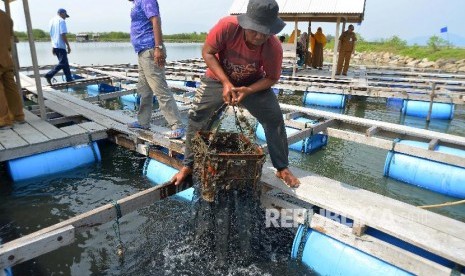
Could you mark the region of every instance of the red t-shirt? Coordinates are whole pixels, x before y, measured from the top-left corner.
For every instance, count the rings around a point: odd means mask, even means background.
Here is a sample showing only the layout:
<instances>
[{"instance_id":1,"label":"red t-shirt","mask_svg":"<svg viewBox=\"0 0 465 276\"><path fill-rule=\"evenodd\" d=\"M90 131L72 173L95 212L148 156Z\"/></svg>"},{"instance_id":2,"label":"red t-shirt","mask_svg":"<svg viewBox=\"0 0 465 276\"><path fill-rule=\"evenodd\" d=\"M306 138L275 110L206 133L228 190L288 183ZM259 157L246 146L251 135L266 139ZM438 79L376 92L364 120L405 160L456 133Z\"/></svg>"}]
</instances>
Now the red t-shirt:
<instances>
[{"instance_id":1,"label":"red t-shirt","mask_svg":"<svg viewBox=\"0 0 465 276\"><path fill-rule=\"evenodd\" d=\"M252 50L247 47L244 37L244 30L238 23L237 16L228 16L221 19L210 31L206 39L206 43L219 51L217 56L223 69L234 86L246 86L251 84L262 78L266 77L273 80L279 80L281 73L282 61L283 53L281 44L277 38L273 35L258 49ZM210 69L207 69L206 76L214 79L218 79Z\"/></svg>"}]
</instances>

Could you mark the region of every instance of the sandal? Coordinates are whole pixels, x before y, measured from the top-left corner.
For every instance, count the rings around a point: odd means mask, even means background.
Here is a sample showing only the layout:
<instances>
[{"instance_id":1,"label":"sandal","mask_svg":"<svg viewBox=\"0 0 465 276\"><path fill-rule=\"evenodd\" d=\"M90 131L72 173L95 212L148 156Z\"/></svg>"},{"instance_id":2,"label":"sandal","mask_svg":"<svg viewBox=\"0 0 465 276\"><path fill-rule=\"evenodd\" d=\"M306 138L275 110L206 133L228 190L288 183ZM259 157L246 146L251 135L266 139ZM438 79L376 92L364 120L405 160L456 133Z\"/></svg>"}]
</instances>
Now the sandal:
<instances>
[{"instance_id":1,"label":"sandal","mask_svg":"<svg viewBox=\"0 0 465 276\"><path fill-rule=\"evenodd\" d=\"M292 174L289 169L283 169L285 170L278 171L276 172L276 176L282 180L288 187L293 188L298 188L300 185L301 184L299 179Z\"/></svg>"},{"instance_id":2,"label":"sandal","mask_svg":"<svg viewBox=\"0 0 465 276\"><path fill-rule=\"evenodd\" d=\"M171 139L181 139L185 134L185 128L178 128L173 130L168 134L168 138Z\"/></svg>"},{"instance_id":3,"label":"sandal","mask_svg":"<svg viewBox=\"0 0 465 276\"><path fill-rule=\"evenodd\" d=\"M128 128L134 128L138 129L149 130L150 128L151 127L146 127L141 125L139 122L135 121L136 122L129 123L127 124Z\"/></svg>"}]
</instances>

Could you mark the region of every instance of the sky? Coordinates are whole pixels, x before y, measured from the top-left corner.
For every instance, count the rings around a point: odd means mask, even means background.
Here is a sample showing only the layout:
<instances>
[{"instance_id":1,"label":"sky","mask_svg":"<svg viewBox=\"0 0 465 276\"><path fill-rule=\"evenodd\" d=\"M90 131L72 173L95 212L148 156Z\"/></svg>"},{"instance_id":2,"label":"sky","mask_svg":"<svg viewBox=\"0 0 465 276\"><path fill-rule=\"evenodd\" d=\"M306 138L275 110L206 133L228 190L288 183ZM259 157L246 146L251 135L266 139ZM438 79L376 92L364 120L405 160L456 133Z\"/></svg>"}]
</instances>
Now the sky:
<instances>
[{"instance_id":1,"label":"sky","mask_svg":"<svg viewBox=\"0 0 465 276\"><path fill-rule=\"evenodd\" d=\"M407 41L424 40L435 34L447 40L447 34L440 34L440 28L447 26L449 36L452 40L459 36L458 41L463 37L463 45L454 44L460 46L465 46L465 0L366 0L365 19L361 25L355 25L355 31L368 41L388 38L396 35ZM28 0L32 19L33 28L47 30L50 18L54 16L59 8L65 8L71 17L67 19L68 31L73 33L84 32L103 32L116 31L129 32L130 21L129 14L132 3L126 0ZM163 29L164 34L200 32L207 32L222 17L227 15L233 0L159 0ZM15 31L26 31L22 0L15 0L11 5L12 16L15 22ZM325 34L335 34L335 24L313 22L311 26L315 28L321 26ZM294 22L288 22L282 33L290 34L294 27ZM301 30L306 30L308 24L303 22L298 25Z\"/></svg>"}]
</instances>

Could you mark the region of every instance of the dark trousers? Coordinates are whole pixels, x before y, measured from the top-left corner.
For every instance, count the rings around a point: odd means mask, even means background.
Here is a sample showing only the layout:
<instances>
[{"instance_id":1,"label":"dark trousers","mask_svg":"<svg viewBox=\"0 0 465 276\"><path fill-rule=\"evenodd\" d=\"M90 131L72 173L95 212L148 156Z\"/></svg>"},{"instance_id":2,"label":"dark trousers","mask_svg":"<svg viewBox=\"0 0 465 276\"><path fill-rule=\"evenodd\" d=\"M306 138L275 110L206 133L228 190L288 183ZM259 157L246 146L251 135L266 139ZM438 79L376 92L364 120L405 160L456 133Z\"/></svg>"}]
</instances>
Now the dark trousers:
<instances>
[{"instance_id":1,"label":"dark trousers","mask_svg":"<svg viewBox=\"0 0 465 276\"><path fill-rule=\"evenodd\" d=\"M270 156L273 166L278 170L283 169L288 167L288 147L286 131L282 113L276 96L270 88L263 91L257 92L248 96L242 101L242 105L261 123L264 129ZM193 107L189 112L189 119L185 147L184 165L193 167L194 159L194 154L192 151L192 139L197 131L206 130L207 125L209 120L214 113L224 102L222 96L223 85L219 82L205 77L202 79L201 86L197 89L195 97L193 101Z\"/></svg>"},{"instance_id":2,"label":"dark trousers","mask_svg":"<svg viewBox=\"0 0 465 276\"><path fill-rule=\"evenodd\" d=\"M59 63L51 70L44 76L47 78L53 78L56 73L62 69L65 75L67 83L68 82L73 80L71 74L70 68L67 56L67 52L66 49L57 48L53 48L53 53L57 56Z\"/></svg>"}]
</instances>

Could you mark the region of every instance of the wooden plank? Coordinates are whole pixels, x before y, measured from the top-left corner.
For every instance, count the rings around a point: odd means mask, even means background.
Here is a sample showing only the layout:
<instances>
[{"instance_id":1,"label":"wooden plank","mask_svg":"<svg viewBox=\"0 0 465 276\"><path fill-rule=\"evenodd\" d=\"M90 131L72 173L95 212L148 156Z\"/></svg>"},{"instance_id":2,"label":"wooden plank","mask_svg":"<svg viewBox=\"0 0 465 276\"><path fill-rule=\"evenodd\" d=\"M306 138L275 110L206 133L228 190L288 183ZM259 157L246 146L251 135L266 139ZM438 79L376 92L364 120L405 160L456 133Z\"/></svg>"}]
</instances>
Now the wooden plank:
<instances>
[{"instance_id":1,"label":"wooden plank","mask_svg":"<svg viewBox=\"0 0 465 276\"><path fill-rule=\"evenodd\" d=\"M129 90L119 91L115 92L100 94L99 95L90 97L84 98L85 101L92 102L98 101L111 99L120 97L126 95L137 93L137 89L131 89Z\"/></svg>"},{"instance_id":2,"label":"wooden plank","mask_svg":"<svg viewBox=\"0 0 465 276\"><path fill-rule=\"evenodd\" d=\"M13 129L17 134L29 144L33 144L43 142L49 140L47 137L33 127L28 123L23 123L25 124L16 124Z\"/></svg>"},{"instance_id":3,"label":"wooden plank","mask_svg":"<svg viewBox=\"0 0 465 276\"><path fill-rule=\"evenodd\" d=\"M125 125L128 123L133 121L134 119L114 111L104 109L87 102L78 99L71 95L60 93L49 88L45 88L43 92L45 97L52 100L60 102L63 106L73 109L84 117L90 120L97 121L102 125L110 129L114 129L118 131L129 135L136 136L146 141L169 148L172 146L176 146L176 152L182 152L182 146L180 146L175 142L170 141L164 134L170 129L154 125L151 125L151 130L157 133L152 133L148 131L138 130L131 130ZM30 85L34 82L23 75L24 82ZM35 91L35 87L28 87L33 92Z\"/></svg>"},{"instance_id":4,"label":"wooden plank","mask_svg":"<svg viewBox=\"0 0 465 276\"><path fill-rule=\"evenodd\" d=\"M58 103L54 101L49 100L45 100L45 105L52 110L66 117L73 116L78 116L79 114L71 109L65 107Z\"/></svg>"},{"instance_id":5,"label":"wooden plank","mask_svg":"<svg viewBox=\"0 0 465 276\"><path fill-rule=\"evenodd\" d=\"M365 134L368 137L370 137L376 134L379 130L379 128L377 126L373 126L368 129L367 130Z\"/></svg>"},{"instance_id":6,"label":"wooden plank","mask_svg":"<svg viewBox=\"0 0 465 276\"><path fill-rule=\"evenodd\" d=\"M79 126L85 129L89 132L101 131L105 131L109 129L101 125L94 122L83 122L85 123L80 123Z\"/></svg>"},{"instance_id":7,"label":"wooden plank","mask_svg":"<svg viewBox=\"0 0 465 276\"><path fill-rule=\"evenodd\" d=\"M313 109L280 103L280 105L283 110L298 111L314 117L322 117L328 119L335 119L345 123L367 127L376 126L384 131L388 131L396 133L400 135L407 134L429 140L437 138L441 140L442 142L465 146L465 137L458 136L422 129L401 125L379 121L361 118L329 112Z\"/></svg>"},{"instance_id":8,"label":"wooden plank","mask_svg":"<svg viewBox=\"0 0 465 276\"><path fill-rule=\"evenodd\" d=\"M382 260L416 275L423 275L427 276L434 275L451 275L452 269L448 268L405 250L368 235L358 236L351 233L351 228L317 214L314 214L311 221L310 226L313 229L326 235L358 249Z\"/></svg>"},{"instance_id":9,"label":"wooden plank","mask_svg":"<svg viewBox=\"0 0 465 276\"><path fill-rule=\"evenodd\" d=\"M26 110L24 110L26 121L32 126L40 132L50 139L57 139L67 137L68 135L64 132L54 126L43 120L37 116Z\"/></svg>"},{"instance_id":10,"label":"wooden plank","mask_svg":"<svg viewBox=\"0 0 465 276\"><path fill-rule=\"evenodd\" d=\"M433 139L429 142L428 147L428 149L431 150L435 150L438 145L439 141L439 139Z\"/></svg>"},{"instance_id":11,"label":"wooden plank","mask_svg":"<svg viewBox=\"0 0 465 276\"><path fill-rule=\"evenodd\" d=\"M53 233L71 225L76 234L83 232L113 220L117 217L114 204L107 204L100 207L51 226L40 230L12 241L0 246L0 268L8 267L10 265L9 256L10 248L17 246L24 246L26 249L31 247L29 245L33 241L41 243L44 235ZM136 210L150 205L157 201L159 201L186 189L192 186L192 182L186 183L176 186L173 184L167 183L153 187L122 199L116 202L120 207L121 213L123 216ZM20 263L29 260L28 255L21 258L14 258ZM36 252L39 256L49 251ZM53 243L60 247L66 244Z\"/></svg>"},{"instance_id":12,"label":"wooden plank","mask_svg":"<svg viewBox=\"0 0 465 276\"><path fill-rule=\"evenodd\" d=\"M60 129L70 135L74 135L87 133L87 130L83 128L78 125L72 125L68 126L60 128Z\"/></svg>"},{"instance_id":13,"label":"wooden plank","mask_svg":"<svg viewBox=\"0 0 465 276\"><path fill-rule=\"evenodd\" d=\"M284 185L282 181L274 176L274 170L270 164L266 163L262 173L262 180L264 184L305 201L348 218L359 221L368 226L374 228L438 255L461 265L465 265L465 223L460 222L410 205L333 180L310 173L296 168L292 168L293 173L299 178L302 184L296 189L292 189Z\"/></svg>"},{"instance_id":14,"label":"wooden plank","mask_svg":"<svg viewBox=\"0 0 465 276\"><path fill-rule=\"evenodd\" d=\"M58 229L27 239L20 243L14 241L0 246L0 269L13 266L15 265L34 258L57 249L63 246L71 244L75 241L75 230L73 226L69 225Z\"/></svg>"},{"instance_id":15,"label":"wooden plank","mask_svg":"<svg viewBox=\"0 0 465 276\"><path fill-rule=\"evenodd\" d=\"M18 147L25 146L29 145L26 141L21 138L18 134L11 129L2 129L4 130L0 130L0 144L6 149L10 149Z\"/></svg>"},{"instance_id":16,"label":"wooden plank","mask_svg":"<svg viewBox=\"0 0 465 276\"><path fill-rule=\"evenodd\" d=\"M343 130L336 129L332 128L326 128L328 129L324 132L331 137L333 137L346 140L387 150L393 150L397 152L405 154L419 157L435 161L453 165L465 168L465 158L455 155L434 151L423 149L416 147L408 145L396 143L394 141L382 138L376 137L367 137L366 135Z\"/></svg>"}]
</instances>

